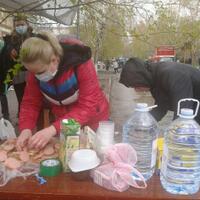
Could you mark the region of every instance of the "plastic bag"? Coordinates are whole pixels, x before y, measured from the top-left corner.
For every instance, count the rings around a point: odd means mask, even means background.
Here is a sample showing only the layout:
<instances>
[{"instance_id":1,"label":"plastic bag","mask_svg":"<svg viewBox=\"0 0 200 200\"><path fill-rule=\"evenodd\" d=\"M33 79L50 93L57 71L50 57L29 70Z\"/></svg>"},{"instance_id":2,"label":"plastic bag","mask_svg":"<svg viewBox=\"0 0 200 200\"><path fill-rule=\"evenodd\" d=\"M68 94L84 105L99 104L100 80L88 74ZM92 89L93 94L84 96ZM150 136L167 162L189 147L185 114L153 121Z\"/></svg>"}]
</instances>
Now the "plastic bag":
<instances>
[{"instance_id":1,"label":"plastic bag","mask_svg":"<svg viewBox=\"0 0 200 200\"><path fill-rule=\"evenodd\" d=\"M144 188L148 187L141 173L136 169L134 167L137 161L137 156L136 152L133 148L133 147L128 144L119 143L112 146L107 149L105 153L103 164L95 169L91 171L91 175L95 183L107 189L122 192L126 190L131 186L137 188ZM140 179L142 181L136 182L131 175L132 173L136 174Z\"/></svg>"},{"instance_id":2,"label":"plastic bag","mask_svg":"<svg viewBox=\"0 0 200 200\"><path fill-rule=\"evenodd\" d=\"M33 149L29 149L26 147L24 147L23 151L17 151L16 146L17 138L12 138L5 141L5 142L0 145L0 156L1 160L0 165L0 187L4 186L5 185L12 179L18 177L23 177L24 179L28 176L36 174L38 174L39 171L40 161L45 159L52 158L57 158L58 156L58 150L60 145L58 141L59 140L55 138L50 140L50 141L44 148L39 150ZM50 155L45 154L45 152L46 154L48 149L52 149L54 152Z\"/></svg>"},{"instance_id":3,"label":"plastic bag","mask_svg":"<svg viewBox=\"0 0 200 200\"><path fill-rule=\"evenodd\" d=\"M39 164L33 163L28 163L24 165L18 169L15 170L11 170L7 168L2 164L0 164L0 187L4 186L12 179L18 177L23 177L24 179L28 176L35 174L39 172Z\"/></svg>"},{"instance_id":4,"label":"plastic bag","mask_svg":"<svg viewBox=\"0 0 200 200\"><path fill-rule=\"evenodd\" d=\"M3 118L1 118L0 121L0 138L1 140L5 140L11 138L16 138L16 135L15 130L10 121L7 120Z\"/></svg>"}]
</instances>

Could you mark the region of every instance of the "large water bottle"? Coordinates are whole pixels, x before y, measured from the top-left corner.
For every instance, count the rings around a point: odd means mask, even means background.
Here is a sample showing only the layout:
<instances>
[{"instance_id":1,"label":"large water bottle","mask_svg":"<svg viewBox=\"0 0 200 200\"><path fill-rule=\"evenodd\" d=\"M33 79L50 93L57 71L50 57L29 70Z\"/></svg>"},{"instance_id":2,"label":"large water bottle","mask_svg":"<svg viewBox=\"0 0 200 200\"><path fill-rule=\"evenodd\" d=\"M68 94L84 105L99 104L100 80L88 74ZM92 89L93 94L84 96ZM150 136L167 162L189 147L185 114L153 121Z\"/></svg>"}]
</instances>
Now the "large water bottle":
<instances>
[{"instance_id":1,"label":"large water bottle","mask_svg":"<svg viewBox=\"0 0 200 200\"><path fill-rule=\"evenodd\" d=\"M192 99L184 99L178 102L178 109L177 113L179 117L178 119L174 120L168 129L165 134L164 143L164 148L161 169L160 178L163 188L167 191L173 194L192 194L196 193L199 189L200 183L200 126L195 122L194 118L197 114L199 106L199 101ZM185 108L180 110L180 103L187 100L194 101L197 103L195 114L193 114L193 110Z\"/></svg>"},{"instance_id":2,"label":"large water bottle","mask_svg":"<svg viewBox=\"0 0 200 200\"><path fill-rule=\"evenodd\" d=\"M136 168L141 172L145 179L146 180L148 180L153 174L155 170L156 159L157 147L157 140L159 129L156 121L148 111L155 106L150 107L149 108L147 104L143 103L138 103L136 106L135 111L129 120L124 124L123 129L123 142L128 143L136 150L138 160L136 164ZM135 179L139 179L136 175L132 174Z\"/></svg>"}]
</instances>

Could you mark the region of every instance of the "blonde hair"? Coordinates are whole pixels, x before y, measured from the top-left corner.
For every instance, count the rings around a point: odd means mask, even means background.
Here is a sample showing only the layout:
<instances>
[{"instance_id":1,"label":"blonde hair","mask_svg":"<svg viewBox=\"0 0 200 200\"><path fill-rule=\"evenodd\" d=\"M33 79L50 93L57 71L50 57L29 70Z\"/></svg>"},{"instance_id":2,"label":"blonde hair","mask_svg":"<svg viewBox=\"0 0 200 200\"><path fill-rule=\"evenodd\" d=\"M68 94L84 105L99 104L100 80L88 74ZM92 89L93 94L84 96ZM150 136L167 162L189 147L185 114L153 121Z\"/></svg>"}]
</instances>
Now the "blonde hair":
<instances>
[{"instance_id":1,"label":"blonde hair","mask_svg":"<svg viewBox=\"0 0 200 200\"><path fill-rule=\"evenodd\" d=\"M47 32L43 32L39 34L37 35L39 36L29 38L23 42L20 52L20 58L22 63L32 63L38 61L40 61L45 64L49 64L51 60L51 57L54 53L57 57L58 56L61 58L63 54L63 51L61 46L59 43L58 39L53 35Z\"/></svg>"}]
</instances>

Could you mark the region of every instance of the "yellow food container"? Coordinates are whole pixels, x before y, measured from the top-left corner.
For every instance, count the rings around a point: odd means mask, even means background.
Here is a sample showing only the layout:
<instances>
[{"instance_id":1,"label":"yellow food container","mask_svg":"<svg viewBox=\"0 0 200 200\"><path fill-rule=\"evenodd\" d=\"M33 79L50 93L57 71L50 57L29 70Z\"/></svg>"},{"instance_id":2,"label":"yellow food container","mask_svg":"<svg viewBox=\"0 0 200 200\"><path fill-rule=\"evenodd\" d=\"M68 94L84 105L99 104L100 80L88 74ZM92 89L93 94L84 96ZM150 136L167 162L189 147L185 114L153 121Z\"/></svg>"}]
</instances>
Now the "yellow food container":
<instances>
[{"instance_id":1,"label":"yellow food container","mask_svg":"<svg viewBox=\"0 0 200 200\"><path fill-rule=\"evenodd\" d=\"M157 157L156 166L158 173L161 167L162 157L163 152L164 138L162 137L160 138L158 138L157 141Z\"/></svg>"}]
</instances>

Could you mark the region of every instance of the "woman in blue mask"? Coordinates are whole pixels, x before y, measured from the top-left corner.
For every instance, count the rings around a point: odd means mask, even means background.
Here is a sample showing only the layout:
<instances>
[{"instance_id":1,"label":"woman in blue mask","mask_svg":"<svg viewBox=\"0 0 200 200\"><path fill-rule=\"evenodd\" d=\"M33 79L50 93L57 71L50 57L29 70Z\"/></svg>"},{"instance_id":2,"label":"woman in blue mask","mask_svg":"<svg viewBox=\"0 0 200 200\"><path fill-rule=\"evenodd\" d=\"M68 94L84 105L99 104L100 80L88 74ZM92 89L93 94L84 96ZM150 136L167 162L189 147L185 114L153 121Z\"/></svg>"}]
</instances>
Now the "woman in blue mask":
<instances>
[{"instance_id":1,"label":"woman in blue mask","mask_svg":"<svg viewBox=\"0 0 200 200\"><path fill-rule=\"evenodd\" d=\"M26 39L32 36L33 36L32 29L29 25L27 19L27 17L23 14L17 14L13 19L13 32L9 35L5 36L4 40L5 44L2 50L1 55L2 60L1 61L1 67L3 64L4 74L3 72L4 77L2 77L2 81L6 79L6 75L9 69L14 69L17 60L19 56L19 53L21 45ZM19 111L20 105L23 97L25 85L26 85L26 78L27 70L23 67L17 75L13 76L12 72L11 74L10 74L15 91L18 102L18 113Z\"/></svg>"},{"instance_id":2,"label":"woman in blue mask","mask_svg":"<svg viewBox=\"0 0 200 200\"><path fill-rule=\"evenodd\" d=\"M28 18L24 15L17 15L14 19L14 25L13 40L16 40L14 50L13 49L12 53L15 58L18 58L20 48L22 43L28 38L32 36L33 36L32 29L29 25L27 19ZM18 102L18 111L19 113L20 106L23 96L26 83L26 78L27 72L24 67L13 79L13 84L17 98ZM14 45L14 41L13 42Z\"/></svg>"}]
</instances>

